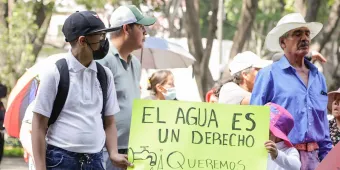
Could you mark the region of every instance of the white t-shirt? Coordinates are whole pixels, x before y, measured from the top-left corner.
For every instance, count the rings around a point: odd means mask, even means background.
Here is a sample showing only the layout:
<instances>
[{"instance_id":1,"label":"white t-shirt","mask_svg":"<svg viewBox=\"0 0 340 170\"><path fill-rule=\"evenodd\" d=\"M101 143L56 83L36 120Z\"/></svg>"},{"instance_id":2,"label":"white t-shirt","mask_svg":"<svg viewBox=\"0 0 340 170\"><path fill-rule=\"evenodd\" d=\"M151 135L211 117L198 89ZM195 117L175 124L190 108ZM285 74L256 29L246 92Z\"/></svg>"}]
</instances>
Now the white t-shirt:
<instances>
[{"instance_id":1,"label":"white t-shirt","mask_svg":"<svg viewBox=\"0 0 340 170\"><path fill-rule=\"evenodd\" d=\"M282 142L276 143L278 151L278 155L276 159L272 160L272 159L269 153L268 155L267 164L267 170L300 170L301 165L299 153L294 147L288 147L284 144L283 140Z\"/></svg>"},{"instance_id":2,"label":"white t-shirt","mask_svg":"<svg viewBox=\"0 0 340 170\"><path fill-rule=\"evenodd\" d=\"M233 82L228 82L222 86L221 91L220 89L219 99L218 103L231 104L235 104L239 105L246 96L251 96L251 93L245 90Z\"/></svg>"},{"instance_id":3,"label":"white t-shirt","mask_svg":"<svg viewBox=\"0 0 340 170\"><path fill-rule=\"evenodd\" d=\"M101 151L104 146L106 137L101 116L103 101L102 91L97 76L97 67L95 61L92 61L88 67L84 67L70 52L64 54L69 67L70 83L68 95L64 106L60 114L55 123L50 126L47 132L46 139L48 144L73 152L82 153L96 153ZM45 71L39 75L40 83L36 98L36 103L33 112L49 117L50 117L57 92L60 76L59 72L55 64L51 63L46 67ZM112 72L108 68L104 67L106 72L108 84L107 95L107 102L105 108L105 116L111 116L120 111L119 110Z\"/></svg>"}]
</instances>

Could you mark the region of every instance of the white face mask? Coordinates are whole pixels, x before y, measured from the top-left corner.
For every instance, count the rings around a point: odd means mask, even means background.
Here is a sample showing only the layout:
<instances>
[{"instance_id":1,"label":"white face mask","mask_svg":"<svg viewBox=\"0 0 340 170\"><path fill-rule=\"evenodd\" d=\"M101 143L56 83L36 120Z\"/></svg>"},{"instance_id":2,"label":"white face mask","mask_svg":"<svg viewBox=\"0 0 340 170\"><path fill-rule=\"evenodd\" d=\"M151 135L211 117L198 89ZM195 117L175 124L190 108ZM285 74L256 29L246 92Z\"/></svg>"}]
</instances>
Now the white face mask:
<instances>
[{"instance_id":1,"label":"white face mask","mask_svg":"<svg viewBox=\"0 0 340 170\"><path fill-rule=\"evenodd\" d=\"M166 101L167 100L174 100L176 97L176 90L174 87L172 88L165 89L168 91L166 93L162 93Z\"/></svg>"}]
</instances>

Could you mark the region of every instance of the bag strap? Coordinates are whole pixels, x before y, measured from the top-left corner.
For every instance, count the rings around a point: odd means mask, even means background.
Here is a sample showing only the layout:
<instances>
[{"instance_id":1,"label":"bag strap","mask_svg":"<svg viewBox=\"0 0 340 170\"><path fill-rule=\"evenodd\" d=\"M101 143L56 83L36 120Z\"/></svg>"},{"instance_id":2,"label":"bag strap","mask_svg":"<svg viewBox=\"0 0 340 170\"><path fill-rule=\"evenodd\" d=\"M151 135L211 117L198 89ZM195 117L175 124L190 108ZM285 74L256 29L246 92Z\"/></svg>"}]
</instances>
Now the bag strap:
<instances>
[{"instance_id":1,"label":"bag strap","mask_svg":"<svg viewBox=\"0 0 340 170\"><path fill-rule=\"evenodd\" d=\"M104 130L105 128L104 119L106 103L107 103L107 94L108 88L107 77L106 72L103 66L97 62L96 61L97 69L97 78L100 84L102 90L103 98L103 105L101 113L103 122Z\"/></svg>"},{"instance_id":2,"label":"bag strap","mask_svg":"<svg viewBox=\"0 0 340 170\"><path fill-rule=\"evenodd\" d=\"M64 58L57 61L56 64L57 67L60 75L60 79L56 96L53 106L52 112L48 122L48 126L49 126L54 123L57 119L65 104L68 94L70 83L69 71L67 63L65 58Z\"/></svg>"}]
</instances>

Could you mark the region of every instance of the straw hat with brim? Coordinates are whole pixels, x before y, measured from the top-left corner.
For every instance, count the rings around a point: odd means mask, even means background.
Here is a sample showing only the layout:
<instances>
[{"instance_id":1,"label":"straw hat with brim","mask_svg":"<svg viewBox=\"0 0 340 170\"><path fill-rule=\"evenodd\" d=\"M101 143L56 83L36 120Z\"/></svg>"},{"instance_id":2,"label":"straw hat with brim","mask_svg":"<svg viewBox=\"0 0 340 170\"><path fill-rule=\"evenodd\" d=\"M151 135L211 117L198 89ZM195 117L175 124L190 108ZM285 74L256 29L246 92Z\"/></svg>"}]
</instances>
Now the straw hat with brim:
<instances>
[{"instance_id":1,"label":"straw hat with brim","mask_svg":"<svg viewBox=\"0 0 340 170\"><path fill-rule=\"evenodd\" d=\"M340 95L340 88L336 91L332 91L328 93L328 103L327 107L330 112L332 111L332 104L334 100L335 95L338 95L336 94Z\"/></svg>"},{"instance_id":2,"label":"straw hat with brim","mask_svg":"<svg viewBox=\"0 0 340 170\"><path fill-rule=\"evenodd\" d=\"M323 26L324 25L318 22L311 22L307 23L304 19L302 15L299 13L292 13L287 15L280 19L278 23L268 34L265 40L265 44L268 50L281 52L283 51L281 47L279 42L279 38L284 34L289 31L297 28L304 27L308 28L310 31L310 39L313 39L321 30Z\"/></svg>"}]
</instances>

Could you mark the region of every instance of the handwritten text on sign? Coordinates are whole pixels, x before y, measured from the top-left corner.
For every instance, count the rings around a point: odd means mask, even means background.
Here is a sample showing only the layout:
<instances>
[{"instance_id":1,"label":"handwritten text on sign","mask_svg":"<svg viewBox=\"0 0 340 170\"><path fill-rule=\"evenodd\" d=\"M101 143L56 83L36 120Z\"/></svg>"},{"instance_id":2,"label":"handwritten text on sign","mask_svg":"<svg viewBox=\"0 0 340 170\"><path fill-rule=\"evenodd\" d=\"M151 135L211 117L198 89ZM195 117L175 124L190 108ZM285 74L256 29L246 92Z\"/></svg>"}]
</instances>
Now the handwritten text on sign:
<instances>
[{"instance_id":1,"label":"handwritten text on sign","mask_svg":"<svg viewBox=\"0 0 340 170\"><path fill-rule=\"evenodd\" d=\"M206 169L245 170L249 169L254 170L261 170L266 169L266 165L267 154L263 143L268 139L269 131L269 107L227 105L203 103L170 101L136 100L133 105L133 109L129 142L129 160L134 163L135 167L129 169L146 170L160 170L183 169L193 170L198 169Z\"/></svg>"}]
</instances>

